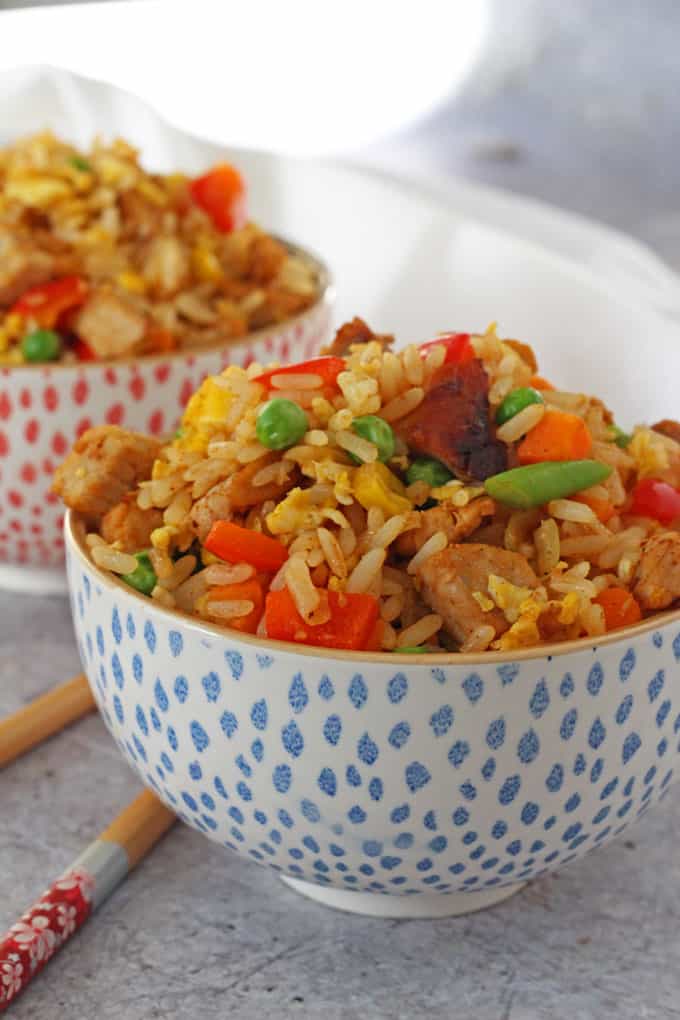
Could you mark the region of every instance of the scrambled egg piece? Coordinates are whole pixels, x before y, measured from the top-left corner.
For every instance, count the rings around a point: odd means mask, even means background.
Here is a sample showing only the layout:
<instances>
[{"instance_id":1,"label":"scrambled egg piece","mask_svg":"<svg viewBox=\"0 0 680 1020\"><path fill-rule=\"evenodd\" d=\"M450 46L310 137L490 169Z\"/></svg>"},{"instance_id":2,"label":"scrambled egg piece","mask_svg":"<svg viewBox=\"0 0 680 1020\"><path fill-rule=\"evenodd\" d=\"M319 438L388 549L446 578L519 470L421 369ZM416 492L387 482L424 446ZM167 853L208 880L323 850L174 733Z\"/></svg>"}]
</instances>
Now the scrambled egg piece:
<instances>
[{"instance_id":1,"label":"scrambled egg piece","mask_svg":"<svg viewBox=\"0 0 680 1020\"><path fill-rule=\"evenodd\" d=\"M182 435L175 440L176 446L197 452L204 452L214 430L223 424L233 399L232 394L225 388L217 383L213 377L208 377L188 401L182 420Z\"/></svg>"},{"instance_id":2,"label":"scrambled egg piece","mask_svg":"<svg viewBox=\"0 0 680 1020\"><path fill-rule=\"evenodd\" d=\"M310 498L308 491L295 487L286 496L266 517L267 526L272 535L291 533L318 528L327 517L323 510L334 505L332 500L326 501L323 505L314 504Z\"/></svg>"},{"instance_id":3,"label":"scrambled egg piece","mask_svg":"<svg viewBox=\"0 0 680 1020\"><path fill-rule=\"evenodd\" d=\"M535 594L532 589L515 585L498 575L490 575L488 581L488 591L496 606L503 611L509 623L514 624L523 612L525 607ZM541 604L546 602L544 597Z\"/></svg>"},{"instance_id":4,"label":"scrambled egg piece","mask_svg":"<svg viewBox=\"0 0 680 1020\"><path fill-rule=\"evenodd\" d=\"M355 471L353 482L354 495L359 503L367 510L373 507L382 508L387 518L410 511L414 508L410 500L406 498L404 485L381 461L369 464L364 464Z\"/></svg>"},{"instance_id":5,"label":"scrambled egg piece","mask_svg":"<svg viewBox=\"0 0 680 1020\"><path fill-rule=\"evenodd\" d=\"M335 499L341 504L348 505L353 501L353 479L354 471L346 466L337 462L333 458L333 451L328 448L319 448L318 456L320 460L300 465L303 474L318 483L333 485Z\"/></svg>"},{"instance_id":6,"label":"scrambled egg piece","mask_svg":"<svg viewBox=\"0 0 680 1020\"><path fill-rule=\"evenodd\" d=\"M534 590L513 584L505 579L496 575L490 575L488 583L489 594L496 606L502 610L511 626L492 646L496 650L509 651L540 644L541 638L538 622L540 616L550 604L547 599L545 589L539 588Z\"/></svg>"},{"instance_id":7,"label":"scrambled egg piece","mask_svg":"<svg viewBox=\"0 0 680 1020\"><path fill-rule=\"evenodd\" d=\"M72 193L68 184L56 177L26 174L8 179L5 186L5 194L8 199L15 199L24 204L40 208L47 207L57 200L67 197Z\"/></svg>"},{"instance_id":8,"label":"scrambled egg piece","mask_svg":"<svg viewBox=\"0 0 680 1020\"><path fill-rule=\"evenodd\" d=\"M659 476L669 469L670 465L668 442L662 435L646 428L638 428L635 432L626 452L630 454L635 460L639 477L642 478Z\"/></svg>"}]
</instances>

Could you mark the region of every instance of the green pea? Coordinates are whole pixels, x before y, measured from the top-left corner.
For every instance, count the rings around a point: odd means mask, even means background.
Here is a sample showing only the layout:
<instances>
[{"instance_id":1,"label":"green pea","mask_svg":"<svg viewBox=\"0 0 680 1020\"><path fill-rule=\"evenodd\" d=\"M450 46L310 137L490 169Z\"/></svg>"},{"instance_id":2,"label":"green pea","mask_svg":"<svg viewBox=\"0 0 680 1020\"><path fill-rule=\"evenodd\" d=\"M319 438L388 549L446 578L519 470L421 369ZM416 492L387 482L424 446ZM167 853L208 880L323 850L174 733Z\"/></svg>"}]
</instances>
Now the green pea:
<instances>
[{"instance_id":1,"label":"green pea","mask_svg":"<svg viewBox=\"0 0 680 1020\"><path fill-rule=\"evenodd\" d=\"M280 450L288 448L300 441L308 429L308 420L304 410L292 401L284 398L273 398L263 407L258 416L256 424L256 433L259 440L267 449Z\"/></svg>"},{"instance_id":2,"label":"green pea","mask_svg":"<svg viewBox=\"0 0 680 1020\"><path fill-rule=\"evenodd\" d=\"M121 577L123 581L140 592L146 595L150 595L157 583L157 577L150 560L148 553L144 552L139 552L135 554L138 565L134 571Z\"/></svg>"},{"instance_id":3,"label":"green pea","mask_svg":"<svg viewBox=\"0 0 680 1020\"><path fill-rule=\"evenodd\" d=\"M184 433L184 432L182 428L178 428L175 432L173 438L175 439L179 439L183 437Z\"/></svg>"},{"instance_id":4,"label":"green pea","mask_svg":"<svg viewBox=\"0 0 680 1020\"><path fill-rule=\"evenodd\" d=\"M26 361L37 363L54 361L59 358L61 351L61 338L58 333L47 329L37 329L25 335L22 341L21 348Z\"/></svg>"},{"instance_id":5,"label":"green pea","mask_svg":"<svg viewBox=\"0 0 680 1020\"><path fill-rule=\"evenodd\" d=\"M391 426L383 419L374 415L366 415L355 419L352 424L353 431L362 438L374 444L378 450L378 459L383 462L387 462L395 453L395 437Z\"/></svg>"},{"instance_id":6,"label":"green pea","mask_svg":"<svg viewBox=\"0 0 680 1020\"><path fill-rule=\"evenodd\" d=\"M418 458L413 460L406 472L406 480L409 485L418 481L422 481L432 488L440 486L451 480L454 476L444 464L438 460L431 458Z\"/></svg>"},{"instance_id":7,"label":"green pea","mask_svg":"<svg viewBox=\"0 0 680 1020\"><path fill-rule=\"evenodd\" d=\"M490 477L485 482L485 489L491 497L499 502L517 509L527 509L540 506L552 500L567 497L604 481L611 474L612 468L596 460L580 460L576 461L552 462L547 461L512 469Z\"/></svg>"},{"instance_id":8,"label":"green pea","mask_svg":"<svg viewBox=\"0 0 680 1020\"><path fill-rule=\"evenodd\" d=\"M506 396L496 411L496 424L501 425L517 415L521 411L532 404L542 404L545 402L541 393L532 387L522 387L514 390Z\"/></svg>"},{"instance_id":9,"label":"green pea","mask_svg":"<svg viewBox=\"0 0 680 1020\"><path fill-rule=\"evenodd\" d=\"M92 169L91 164L84 158L78 155L71 156L68 161L74 168L82 172L90 172Z\"/></svg>"},{"instance_id":10,"label":"green pea","mask_svg":"<svg viewBox=\"0 0 680 1020\"><path fill-rule=\"evenodd\" d=\"M632 441L632 436L624 431L619 426L612 424L609 428L612 440L618 447L625 449Z\"/></svg>"}]
</instances>

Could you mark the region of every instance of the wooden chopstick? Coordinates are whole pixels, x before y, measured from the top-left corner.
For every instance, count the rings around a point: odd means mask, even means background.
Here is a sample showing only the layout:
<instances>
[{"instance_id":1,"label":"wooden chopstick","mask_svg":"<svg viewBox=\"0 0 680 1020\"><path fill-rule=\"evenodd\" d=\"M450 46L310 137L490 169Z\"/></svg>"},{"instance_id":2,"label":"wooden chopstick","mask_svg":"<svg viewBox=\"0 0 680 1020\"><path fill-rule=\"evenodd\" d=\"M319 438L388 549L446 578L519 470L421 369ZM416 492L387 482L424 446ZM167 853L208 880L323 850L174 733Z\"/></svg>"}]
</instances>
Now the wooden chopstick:
<instances>
[{"instance_id":1,"label":"wooden chopstick","mask_svg":"<svg viewBox=\"0 0 680 1020\"><path fill-rule=\"evenodd\" d=\"M61 684L11 715L0 720L0 769L40 743L97 708L84 673L79 675Z\"/></svg>"},{"instance_id":2,"label":"wooden chopstick","mask_svg":"<svg viewBox=\"0 0 680 1020\"><path fill-rule=\"evenodd\" d=\"M15 924L0 941L0 1013L10 1004L59 949L77 932L91 914L114 890L173 824L176 816L148 789L139 795Z\"/></svg>"}]
</instances>

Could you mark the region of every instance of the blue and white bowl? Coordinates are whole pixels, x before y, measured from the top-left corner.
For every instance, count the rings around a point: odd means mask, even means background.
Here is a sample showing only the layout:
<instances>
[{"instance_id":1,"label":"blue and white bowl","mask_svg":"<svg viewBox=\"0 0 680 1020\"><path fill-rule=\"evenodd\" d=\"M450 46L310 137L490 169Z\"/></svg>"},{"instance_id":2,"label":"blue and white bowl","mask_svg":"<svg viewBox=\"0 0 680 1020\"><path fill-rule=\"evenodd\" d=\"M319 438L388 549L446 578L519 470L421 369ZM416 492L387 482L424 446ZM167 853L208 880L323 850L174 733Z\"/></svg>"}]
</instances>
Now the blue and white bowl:
<instances>
[{"instance_id":1,"label":"blue and white bowl","mask_svg":"<svg viewBox=\"0 0 680 1020\"><path fill-rule=\"evenodd\" d=\"M242 636L164 609L96 568L86 553L81 522L71 513L66 522L66 544L73 615L83 663L106 726L141 779L187 823L216 842L278 872L294 888L325 904L375 916L430 917L465 913L502 901L532 878L549 873L612 840L663 796L673 779L680 749L680 612L667 613L593 645L583 640L518 654L512 662L500 654L415 656L316 650Z\"/></svg>"}]
</instances>

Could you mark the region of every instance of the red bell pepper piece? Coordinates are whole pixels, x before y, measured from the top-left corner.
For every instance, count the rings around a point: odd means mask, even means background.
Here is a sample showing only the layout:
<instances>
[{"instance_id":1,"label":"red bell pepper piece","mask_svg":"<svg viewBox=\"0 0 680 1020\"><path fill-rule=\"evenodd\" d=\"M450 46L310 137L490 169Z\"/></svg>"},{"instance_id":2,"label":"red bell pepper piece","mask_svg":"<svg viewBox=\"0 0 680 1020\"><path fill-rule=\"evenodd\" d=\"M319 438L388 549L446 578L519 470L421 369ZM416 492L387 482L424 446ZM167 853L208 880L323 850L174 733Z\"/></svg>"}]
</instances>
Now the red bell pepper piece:
<instances>
[{"instance_id":1,"label":"red bell pepper piece","mask_svg":"<svg viewBox=\"0 0 680 1020\"><path fill-rule=\"evenodd\" d=\"M276 591L269 591L265 601L265 617L267 636L274 639L332 648L358 650L374 647L375 631L379 608L377 599L367 594L351 594L328 591L327 595L331 617L327 622L317 625L307 624L297 611L293 598L287 588Z\"/></svg>"},{"instance_id":2,"label":"red bell pepper piece","mask_svg":"<svg viewBox=\"0 0 680 1020\"><path fill-rule=\"evenodd\" d=\"M229 164L223 163L215 166L205 174L193 180L189 186L193 200L208 214L219 231L227 233L244 225L246 221L246 189L244 180L236 168Z\"/></svg>"},{"instance_id":3,"label":"red bell pepper piece","mask_svg":"<svg viewBox=\"0 0 680 1020\"><path fill-rule=\"evenodd\" d=\"M651 517L664 524L669 524L680 517L680 491L668 483L657 479L645 478L638 482L633 492L631 512L636 515Z\"/></svg>"},{"instance_id":4,"label":"red bell pepper piece","mask_svg":"<svg viewBox=\"0 0 680 1020\"><path fill-rule=\"evenodd\" d=\"M88 294L88 285L82 277L75 275L62 278L28 289L15 303L11 311L36 322L41 328L52 329L63 314L83 304Z\"/></svg>"},{"instance_id":5,"label":"red bell pepper piece","mask_svg":"<svg viewBox=\"0 0 680 1020\"><path fill-rule=\"evenodd\" d=\"M79 361L92 361L97 360L97 355L83 340L77 339L73 345L72 349Z\"/></svg>"},{"instance_id":6,"label":"red bell pepper piece","mask_svg":"<svg viewBox=\"0 0 680 1020\"><path fill-rule=\"evenodd\" d=\"M337 388L337 378L340 372L346 370L346 363L343 358L332 356L323 356L300 363L270 370L253 379L268 389L272 388L272 377L282 375L291 375L310 374L320 376L324 387L332 387Z\"/></svg>"},{"instance_id":7,"label":"red bell pepper piece","mask_svg":"<svg viewBox=\"0 0 680 1020\"><path fill-rule=\"evenodd\" d=\"M205 548L219 558L231 563L247 563L264 572L271 573L278 571L288 557L288 550L281 542L254 530L242 527L227 521L220 520L213 524L204 543Z\"/></svg>"},{"instance_id":8,"label":"red bell pepper piece","mask_svg":"<svg viewBox=\"0 0 680 1020\"><path fill-rule=\"evenodd\" d=\"M464 364L474 359L476 355L472 346L469 333L445 334L430 341L426 341L419 346L419 352L424 358L435 346L444 346L446 350L446 356L443 364Z\"/></svg>"}]
</instances>

